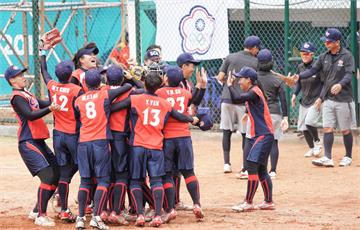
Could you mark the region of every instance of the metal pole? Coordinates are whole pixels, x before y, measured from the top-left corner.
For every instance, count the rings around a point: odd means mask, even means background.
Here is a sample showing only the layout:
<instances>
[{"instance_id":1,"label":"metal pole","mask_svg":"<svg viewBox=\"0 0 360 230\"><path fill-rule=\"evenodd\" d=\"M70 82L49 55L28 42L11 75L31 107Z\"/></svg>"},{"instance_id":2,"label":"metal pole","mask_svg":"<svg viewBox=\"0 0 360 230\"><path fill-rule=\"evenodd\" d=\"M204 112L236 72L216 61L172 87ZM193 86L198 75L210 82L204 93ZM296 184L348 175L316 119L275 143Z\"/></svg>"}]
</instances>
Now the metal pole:
<instances>
[{"instance_id":1,"label":"metal pole","mask_svg":"<svg viewBox=\"0 0 360 230\"><path fill-rule=\"evenodd\" d=\"M285 73L288 74L289 72L289 58L291 53L290 48L290 39L289 16L289 0L285 0L284 19L284 34L285 48L284 52L285 58ZM286 97L288 106L290 109L290 88L287 87L286 92Z\"/></svg>"},{"instance_id":2,"label":"metal pole","mask_svg":"<svg viewBox=\"0 0 360 230\"><path fill-rule=\"evenodd\" d=\"M44 0L40 0L40 11L39 9L40 15L40 33L41 35L45 33L45 27L44 29L45 23L44 17L45 15L45 5ZM40 83L40 91L41 99L44 99L45 97L44 93L45 91L45 84L43 79L41 76Z\"/></svg>"},{"instance_id":3,"label":"metal pole","mask_svg":"<svg viewBox=\"0 0 360 230\"><path fill-rule=\"evenodd\" d=\"M41 87L40 82L40 59L38 46L39 44L39 10L38 1L40 0L32 0L32 10L33 18L32 16L33 28L33 51L34 77L35 95L40 98L41 95L40 92Z\"/></svg>"},{"instance_id":4,"label":"metal pole","mask_svg":"<svg viewBox=\"0 0 360 230\"><path fill-rule=\"evenodd\" d=\"M351 0L351 7L350 11L351 17L351 51L354 57L355 61L356 70L360 69L359 68L359 54L357 36L357 24L356 26L357 20L357 1L355 0ZM358 126L359 124L359 116L360 110L359 112L358 89L358 82L357 80L356 75L352 77L352 86L355 104L356 118Z\"/></svg>"},{"instance_id":5,"label":"metal pole","mask_svg":"<svg viewBox=\"0 0 360 230\"><path fill-rule=\"evenodd\" d=\"M24 51L24 64L28 69L29 63L29 45L28 36L27 19L27 14L26 12L22 12L23 35L24 43L23 47Z\"/></svg>"},{"instance_id":6,"label":"metal pole","mask_svg":"<svg viewBox=\"0 0 360 230\"><path fill-rule=\"evenodd\" d=\"M251 35L251 29L250 12L250 0L244 0L244 27L245 37L247 37Z\"/></svg>"},{"instance_id":7,"label":"metal pole","mask_svg":"<svg viewBox=\"0 0 360 230\"><path fill-rule=\"evenodd\" d=\"M140 28L140 2L139 0L135 0L135 18L136 26L135 24L136 36L136 59L137 63L141 63L141 53L142 55L141 48L141 33Z\"/></svg>"}]
</instances>

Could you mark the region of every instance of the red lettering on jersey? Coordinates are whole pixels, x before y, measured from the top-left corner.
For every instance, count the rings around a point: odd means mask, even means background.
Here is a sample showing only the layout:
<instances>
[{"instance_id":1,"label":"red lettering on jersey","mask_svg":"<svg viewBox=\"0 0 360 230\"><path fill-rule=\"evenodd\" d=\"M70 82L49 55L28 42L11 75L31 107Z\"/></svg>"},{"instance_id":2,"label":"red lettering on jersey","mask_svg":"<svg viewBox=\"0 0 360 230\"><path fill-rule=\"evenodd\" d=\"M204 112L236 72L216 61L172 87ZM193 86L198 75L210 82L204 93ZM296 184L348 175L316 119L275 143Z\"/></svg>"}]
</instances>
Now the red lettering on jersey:
<instances>
[{"instance_id":1,"label":"red lettering on jersey","mask_svg":"<svg viewBox=\"0 0 360 230\"><path fill-rule=\"evenodd\" d=\"M51 100L62 107L60 110L53 113L55 125L54 128L57 130L65 133L74 134L76 133L76 123L75 114L73 106L74 101L79 94L81 87L77 85L70 83L65 84L59 83L53 80L48 82L47 87L49 91Z\"/></svg>"},{"instance_id":2,"label":"red lettering on jersey","mask_svg":"<svg viewBox=\"0 0 360 230\"><path fill-rule=\"evenodd\" d=\"M167 100L175 110L188 116L188 104L192 97L192 94L188 90L178 87L163 87L156 91L156 93L158 96ZM169 119L164 129L164 134L165 138L187 137L191 135L189 128L189 124L187 123L181 122L169 116Z\"/></svg>"}]
</instances>

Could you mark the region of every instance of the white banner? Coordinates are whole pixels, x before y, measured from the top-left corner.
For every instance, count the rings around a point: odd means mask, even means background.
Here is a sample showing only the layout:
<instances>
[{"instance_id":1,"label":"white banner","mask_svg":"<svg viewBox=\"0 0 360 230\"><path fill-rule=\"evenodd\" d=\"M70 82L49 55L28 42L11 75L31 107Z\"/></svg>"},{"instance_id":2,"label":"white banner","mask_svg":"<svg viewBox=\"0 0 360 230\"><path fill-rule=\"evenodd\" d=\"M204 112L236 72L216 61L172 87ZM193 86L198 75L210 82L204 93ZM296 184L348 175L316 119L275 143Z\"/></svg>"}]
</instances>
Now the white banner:
<instances>
[{"instance_id":1,"label":"white banner","mask_svg":"<svg viewBox=\"0 0 360 230\"><path fill-rule=\"evenodd\" d=\"M184 52L192 53L195 59L204 60L223 58L227 56L229 52L228 27L227 6L226 4L227 0L175 0L156 0L157 26L156 43L162 47L163 60L168 61L175 61L178 56Z\"/></svg>"}]
</instances>

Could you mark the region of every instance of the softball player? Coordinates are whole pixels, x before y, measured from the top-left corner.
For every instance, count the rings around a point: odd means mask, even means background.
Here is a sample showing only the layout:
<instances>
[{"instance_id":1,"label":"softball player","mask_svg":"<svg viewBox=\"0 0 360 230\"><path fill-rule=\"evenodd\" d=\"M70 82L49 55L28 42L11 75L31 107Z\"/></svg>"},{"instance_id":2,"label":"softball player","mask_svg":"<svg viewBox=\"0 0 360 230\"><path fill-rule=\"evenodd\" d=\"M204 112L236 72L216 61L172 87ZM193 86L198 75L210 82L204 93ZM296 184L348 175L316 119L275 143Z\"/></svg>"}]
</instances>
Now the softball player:
<instances>
[{"instance_id":1,"label":"softball player","mask_svg":"<svg viewBox=\"0 0 360 230\"><path fill-rule=\"evenodd\" d=\"M272 121L269 109L264 93L257 83L257 73L252 67L244 67L238 72L233 74L233 76L228 77L227 84L233 103L246 103L246 106L251 123L251 133L252 139L250 139L252 147L248 155L247 160L248 179L247 190L245 201L232 207L233 211L240 212L249 211L255 209L253 202L253 198L256 192L260 180L264 193L264 202L258 206L259 209L264 210L272 210L276 208L272 200L272 182L267 170L267 163L270 152L274 143L274 139ZM239 78L239 84L244 93L239 93L233 86L235 78Z\"/></svg>"},{"instance_id":2,"label":"softball player","mask_svg":"<svg viewBox=\"0 0 360 230\"><path fill-rule=\"evenodd\" d=\"M52 102L60 104L61 108L60 110L53 113L54 117L53 146L59 167L60 165L60 178L58 188L61 204L61 210L59 214L59 218L68 222L75 222L76 218L68 208L68 203L69 185L73 176L78 171L76 156L76 152L78 139L79 125L76 121L73 105L77 97L84 93L79 86L68 82L71 76L73 69L73 63L70 61L63 61L58 64L55 69L55 73L60 82L57 82L53 80L47 71L46 55L46 51L42 49L41 64L41 72L48 89Z\"/></svg>"},{"instance_id":3,"label":"softball player","mask_svg":"<svg viewBox=\"0 0 360 230\"><path fill-rule=\"evenodd\" d=\"M20 126L18 132L18 148L21 156L32 176L38 176L41 182L38 190L36 207L29 213L29 218L35 221L35 225L46 226L55 226L55 222L46 214L48 202L57 187L60 175L58 165L55 156L44 141L50 137L48 129L42 117L53 111L58 111L61 107L55 104L50 105L50 101L43 101L38 99L32 94L24 89L27 85L27 81L23 74L27 69L20 69L15 66L9 66L4 74L7 81L12 88L12 94L10 100L11 105L15 113Z\"/></svg>"},{"instance_id":4,"label":"softball player","mask_svg":"<svg viewBox=\"0 0 360 230\"><path fill-rule=\"evenodd\" d=\"M278 141L283 133L288 127L288 112L286 100L285 85L282 81L270 72L273 67L273 61L271 51L267 49L263 49L259 51L257 58L258 58L258 81L261 85L265 93L267 99L267 103L269 108L273 126L274 130L274 140L270 155L271 165L270 173L269 173L272 178L276 178L276 170L278 161L279 153ZM280 100L281 108L279 102Z\"/></svg>"},{"instance_id":5,"label":"softball player","mask_svg":"<svg viewBox=\"0 0 360 230\"><path fill-rule=\"evenodd\" d=\"M318 134L317 126L320 121L321 117L321 107L319 110L314 104L315 100L319 98L321 91L323 86L320 78L320 74L317 74L309 78L301 80L297 82L295 90L292 96L291 104L294 109L295 106L296 98L301 91L302 95L300 101L298 123L298 130L303 132L306 141L310 149L303 155L306 157L319 156L321 152L321 145L320 140ZM314 55L316 51L316 47L310 42L306 42L300 47L300 52L302 63L298 65L298 73L299 73L311 68L314 63Z\"/></svg>"},{"instance_id":6,"label":"softball player","mask_svg":"<svg viewBox=\"0 0 360 230\"><path fill-rule=\"evenodd\" d=\"M335 28L330 28L325 31L325 36L321 38L325 45L328 51L320 55L318 59L311 68L294 77L294 79L304 79L309 78L322 71L323 75L323 87L319 97L314 103L318 109L322 103L324 136L323 139L325 156L319 159L315 159L311 162L317 166L334 167L334 163L332 159L332 148L334 140L333 130L338 126L342 133L345 150L345 155L340 162L338 166L349 166L352 162L352 158L353 136L350 130L356 126L354 104L351 81L355 70L354 58L350 52L341 46L341 32Z\"/></svg>"},{"instance_id":7,"label":"softball player","mask_svg":"<svg viewBox=\"0 0 360 230\"><path fill-rule=\"evenodd\" d=\"M92 178L96 178L97 185L94 197L94 203L93 216L90 222L90 226L99 229L109 229L103 222L100 217L107 195L107 189L109 185L110 179L111 161L109 147L109 141L112 137L109 125L110 103L117 97L131 88L131 85L128 84L120 88L108 90L100 90L101 78L100 73L96 70L88 70L85 74L85 83L89 91L77 98L75 102L75 109L77 113L77 118L81 124L77 154L78 165L81 178L80 188L78 193L79 211L79 215L76 220L76 228L81 229L85 228L85 209L92 184Z\"/></svg>"}]
</instances>

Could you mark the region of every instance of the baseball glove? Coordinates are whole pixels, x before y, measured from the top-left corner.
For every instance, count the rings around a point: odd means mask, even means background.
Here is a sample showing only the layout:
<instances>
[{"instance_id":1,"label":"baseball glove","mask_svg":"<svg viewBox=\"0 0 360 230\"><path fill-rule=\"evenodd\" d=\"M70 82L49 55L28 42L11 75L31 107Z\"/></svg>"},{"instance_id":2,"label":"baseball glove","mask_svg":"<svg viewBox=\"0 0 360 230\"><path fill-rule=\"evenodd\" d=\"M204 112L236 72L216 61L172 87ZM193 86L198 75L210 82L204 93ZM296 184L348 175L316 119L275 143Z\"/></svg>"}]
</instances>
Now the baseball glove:
<instances>
[{"instance_id":1,"label":"baseball glove","mask_svg":"<svg viewBox=\"0 0 360 230\"><path fill-rule=\"evenodd\" d=\"M130 72L131 76L135 78L137 80L142 80L146 74L146 72L144 68L140 66L133 66L130 70Z\"/></svg>"},{"instance_id":2,"label":"baseball glove","mask_svg":"<svg viewBox=\"0 0 360 230\"><path fill-rule=\"evenodd\" d=\"M53 29L47 32L41 36L40 40L39 49L46 50L48 50L54 47L63 40L62 39L60 32L57 28L53 28Z\"/></svg>"}]
</instances>

